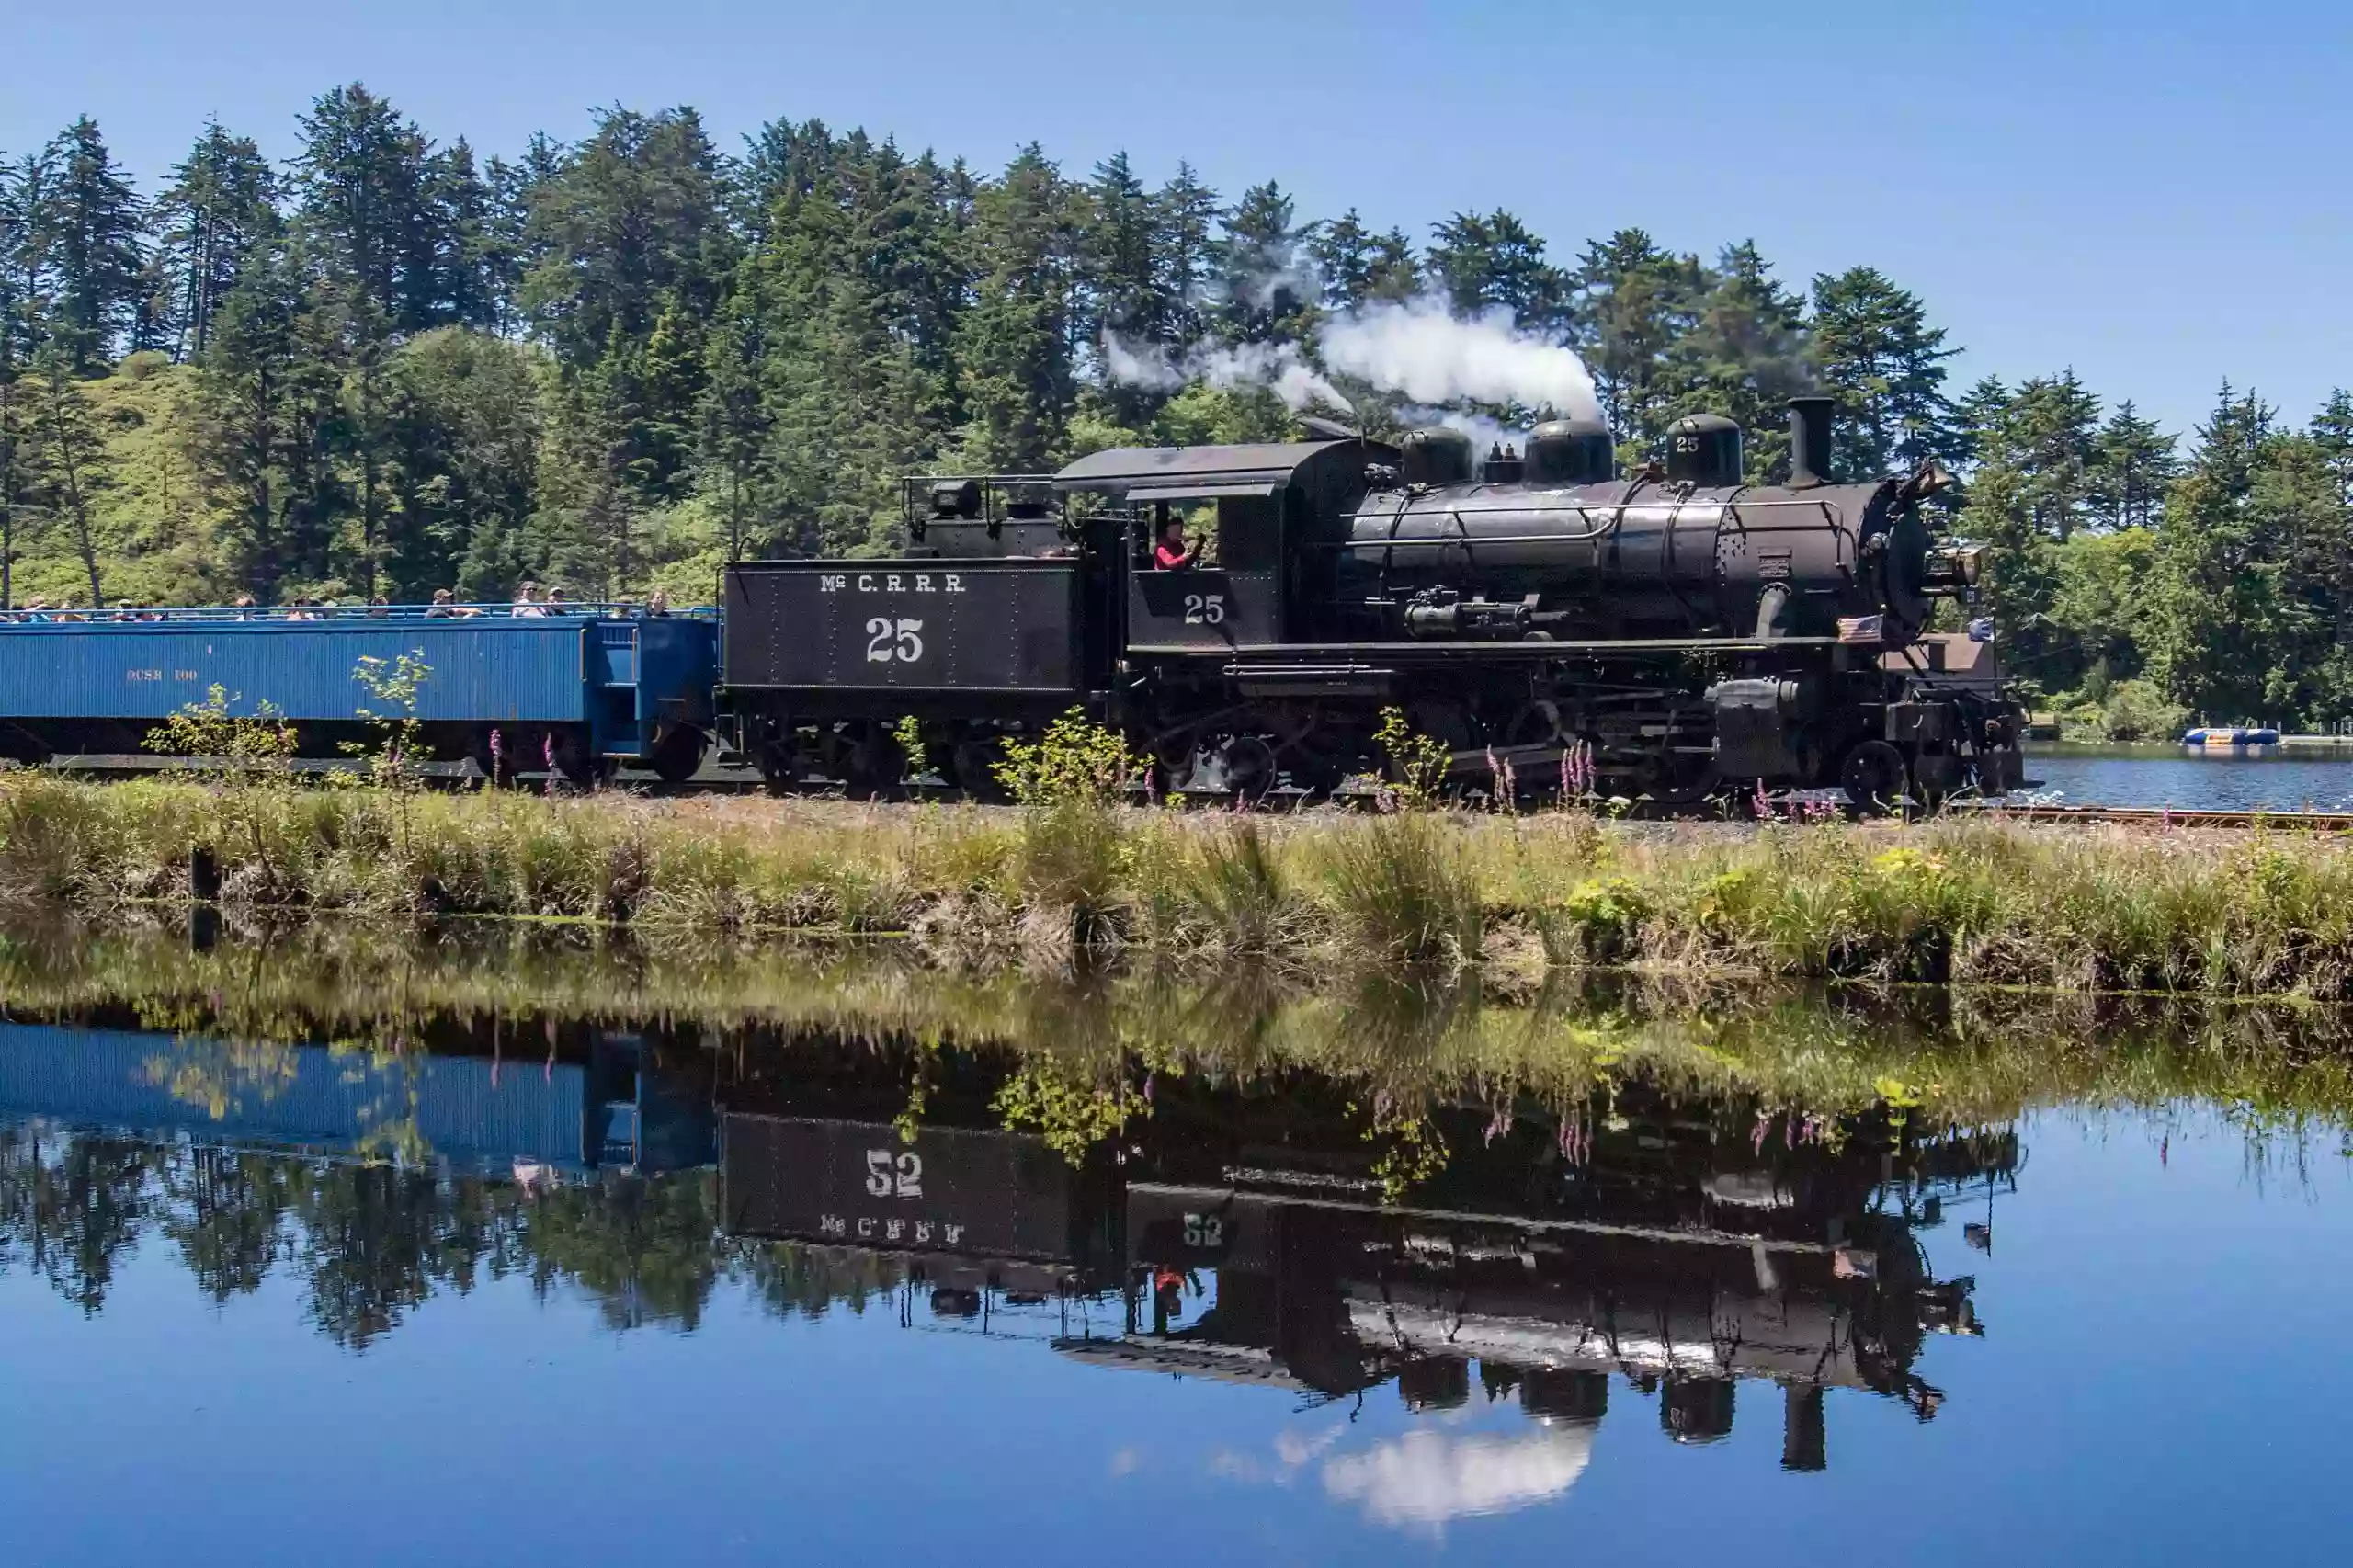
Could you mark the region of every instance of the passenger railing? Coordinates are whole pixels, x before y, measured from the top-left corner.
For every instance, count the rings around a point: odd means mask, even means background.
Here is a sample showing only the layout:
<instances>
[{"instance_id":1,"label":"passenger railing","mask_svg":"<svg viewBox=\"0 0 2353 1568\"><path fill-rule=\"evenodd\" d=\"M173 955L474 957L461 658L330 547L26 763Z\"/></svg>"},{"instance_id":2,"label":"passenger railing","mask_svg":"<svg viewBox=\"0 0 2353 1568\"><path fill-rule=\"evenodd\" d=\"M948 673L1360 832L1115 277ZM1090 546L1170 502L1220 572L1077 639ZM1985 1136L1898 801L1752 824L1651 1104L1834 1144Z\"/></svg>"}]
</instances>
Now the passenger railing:
<instances>
[{"instance_id":1,"label":"passenger railing","mask_svg":"<svg viewBox=\"0 0 2353 1568\"><path fill-rule=\"evenodd\" d=\"M234 607L206 606L94 609L41 608L0 610L0 627L34 625L110 626L138 627L166 623L240 623L292 624L410 622L425 620L504 624L518 621L558 619L612 621L651 619L716 620L716 607L689 607L654 611L639 601L613 600L518 604L509 602L419 605L347 605Z\"/></svg>"}]
</instances>

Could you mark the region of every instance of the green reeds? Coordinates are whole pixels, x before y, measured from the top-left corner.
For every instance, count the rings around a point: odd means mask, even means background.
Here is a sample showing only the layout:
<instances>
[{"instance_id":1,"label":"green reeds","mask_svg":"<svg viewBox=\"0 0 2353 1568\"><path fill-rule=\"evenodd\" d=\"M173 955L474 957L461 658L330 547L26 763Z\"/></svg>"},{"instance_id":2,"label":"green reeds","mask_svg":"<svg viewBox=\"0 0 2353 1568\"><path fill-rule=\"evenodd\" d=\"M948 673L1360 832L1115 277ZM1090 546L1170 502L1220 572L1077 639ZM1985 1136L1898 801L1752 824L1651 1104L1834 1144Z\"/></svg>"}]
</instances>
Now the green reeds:
<instances>
[{"instance_id":1,"label":"green reeds","mask_svg":"<svg viewBox=\"0 0 2353 1568\"><path fill-rule=\"evenodd\" d=\"M330 911L403 918L459 914L631 926L652 942L752 944L816 937L897 935L944 968L1068 964L1084 954L1143 968L1203 956L1342 982L1358 971L1471 971L1529 994L1556 972L1609 966L1685 973L2353 999L2353 849L2336 837L2297 832L2047 827L1994 821L1793 825L1620 824L1566 812L1527 816L1316 812L1280 816L1134 809L1073 796L1013 810L733 799L654 801L618 794L570 799L157 779L102 787L21 772L0 777L0 898L101 910L187 898L191 853L209 851L223 909L238 919L283 923Z\"/></svg>"}]
</instances>

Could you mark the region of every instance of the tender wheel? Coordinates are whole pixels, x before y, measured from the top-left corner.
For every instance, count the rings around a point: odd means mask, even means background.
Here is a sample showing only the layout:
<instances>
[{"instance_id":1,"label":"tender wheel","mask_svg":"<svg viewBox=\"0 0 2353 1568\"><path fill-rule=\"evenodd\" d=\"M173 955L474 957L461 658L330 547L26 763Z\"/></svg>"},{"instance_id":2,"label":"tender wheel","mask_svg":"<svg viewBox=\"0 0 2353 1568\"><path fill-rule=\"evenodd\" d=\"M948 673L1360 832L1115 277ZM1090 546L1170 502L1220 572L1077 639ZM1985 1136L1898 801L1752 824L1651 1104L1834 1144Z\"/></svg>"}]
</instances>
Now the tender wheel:
<instances>
[{"instance_id":1,"label":"tender wheel","mask_svg":"<svg viewBox=\"0 0 2353 1568\"><path fill-rule=\"evenodd\" d=\"M844 750L843 770L853 794L880 795L901 786L908 759L890 731L878 723L863 723Z\"/></svg>"},{"instance_id":2,"label":"tender wheel","mask_svg":"<svg viewBox=\"0 0 2353 1568\"><path fill-rule=\"evenodd\" d=\"M677 785L685 783L699 770L707 750L707 739L700 731L686 727L671 729L658 740L650 759L650 767L665 784Z\"/></svg>"},{"instance_id":3,"label":"tender wheel","mask_svg":"<svg viewBox=\"0 0 2353 1568\"><path fill-rule=\"evenodd\" d=\"M780 789L798 779L798 735L788 720L765 719L745 735L746 756L762 776L763 783L772 790Z\"/></svg>"},{"instance_id":4,"label":"tender wheel","mask_svg":"<svg viewBox=\"0 0 2353 1568\"><path fill-rule=\"evenodd\" d=\"M1841 784L1849 801L1859 810L1876 814L1894 810L1905 798L1909 774L1902 752L1882 740L1867 740L1851 748L1841 767Z\"/></svg>"},{"instance_id":5,"label":"tender wheel","mask_svg":"<svg viewBox=\"0 0 2353 1568\"><path fill-rule=\"evenodd\" d=\"M1003 757L1002 742L997 736L961 741L952 749L950 774L956 785L968 798L978 801L995 800L1003 794L1003 789L993 769Z\"/></svg>"}]
</instances>

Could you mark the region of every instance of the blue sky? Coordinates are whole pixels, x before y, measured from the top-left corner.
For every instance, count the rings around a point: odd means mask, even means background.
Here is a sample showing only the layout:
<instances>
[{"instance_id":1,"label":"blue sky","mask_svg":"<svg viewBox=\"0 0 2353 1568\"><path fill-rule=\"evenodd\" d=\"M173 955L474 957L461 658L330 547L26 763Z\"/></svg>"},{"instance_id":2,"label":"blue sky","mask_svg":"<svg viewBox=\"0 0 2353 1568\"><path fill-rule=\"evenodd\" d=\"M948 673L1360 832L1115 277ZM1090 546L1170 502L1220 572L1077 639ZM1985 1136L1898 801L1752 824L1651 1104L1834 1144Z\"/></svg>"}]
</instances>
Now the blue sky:
<instances>
[{"instance_id":1,"label":"blue sky","mask_svg":"<svg viewBox=\"0 0 2353 1568\"><path fill-rule=\"evenodd\" d=\"M597 104L694 104L725 146L769 119L813 115L995 166L1033 137L1074 174L1122 146L1154 181L1188 156L1222 192L1276 176L1311 217L1358 206L1369 220L1418 229L1455 210L1511 207L1571 257L1587 237L1632 223L1683 249L1753 236L1788 279L1866 262L1921 293L1966 353L1956 378L2074 369L2108 399L2130 397L2177 430L2202 416L2225 375L2302 417L2353 371L2353 316L2339 293L2353 267L2353 216L2343 169L2353 130L2353 9L2315 4L1885 3L1619 5L1202 0L1131 7L1040 1L808 5L723 0L329 4L323 0L85 0L0 22L0 151L21 151L87 111L145 184L175 159L210 114L284 156L308 98L337 81L365 80L441 140L464 134L483 153L513 151L536 129L576 136Z\"/></svg>"}]
</instances>

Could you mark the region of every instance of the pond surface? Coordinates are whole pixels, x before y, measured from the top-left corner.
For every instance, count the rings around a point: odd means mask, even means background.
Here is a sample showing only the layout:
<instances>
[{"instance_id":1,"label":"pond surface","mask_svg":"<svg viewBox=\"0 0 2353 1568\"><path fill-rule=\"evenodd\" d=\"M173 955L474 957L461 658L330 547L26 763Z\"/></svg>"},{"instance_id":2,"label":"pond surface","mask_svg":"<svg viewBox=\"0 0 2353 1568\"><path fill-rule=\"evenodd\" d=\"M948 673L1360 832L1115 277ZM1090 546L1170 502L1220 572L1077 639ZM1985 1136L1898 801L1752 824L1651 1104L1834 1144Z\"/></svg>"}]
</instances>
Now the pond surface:
<instances>
[{"instance_id":1,"label":"pond surface","mask_svg":"<svg viewBox=\"0 0 2353 1568\"><path fill-rule=\"evenodd\" d=\"M1630 1068L1567 1097L1487 1063L1449 1089L1359 1068L1142 1066L1087 1090L1040 1047L940 1048L878 1028L851 1041L801 1025L436 1017L376 1029L151 1032L152 998L0 1027L0 1504L15 1562L1647 1562L1705 1555L1754 1562L2343 1562L2353 1543L2343 1448L2353 1392L2343 1307L2353 1295L2353 1162L2334 1108L2251 1112L2306 1079L2233 1080L2224 1109L2185 1086L2233 1051L2210 1038L2161 1071L2109 1062L2072 1093L1947 1085L1961 1114L1803 1108L1802 1062L1766 1089L1718 1066ZM1059 1038L1081 1003L1029 1010ZM2029 1060L1981 1038L1980 1061Z\"/></svg>"},{"instance_id":2,"label":"pond surface","mask_svg":"<svg viewBox=\"0 0 2353 1568\"><path fill-rule=\"evenodd\" d=\"M2353 811L2353 747L2342 757L2253 753L2202 753L2183 749L2070 747L2036 748L2028 756L2027 776L2041 782L2036 797L2065 804L2219 810Z\"/></svg>"}]
</instances>

